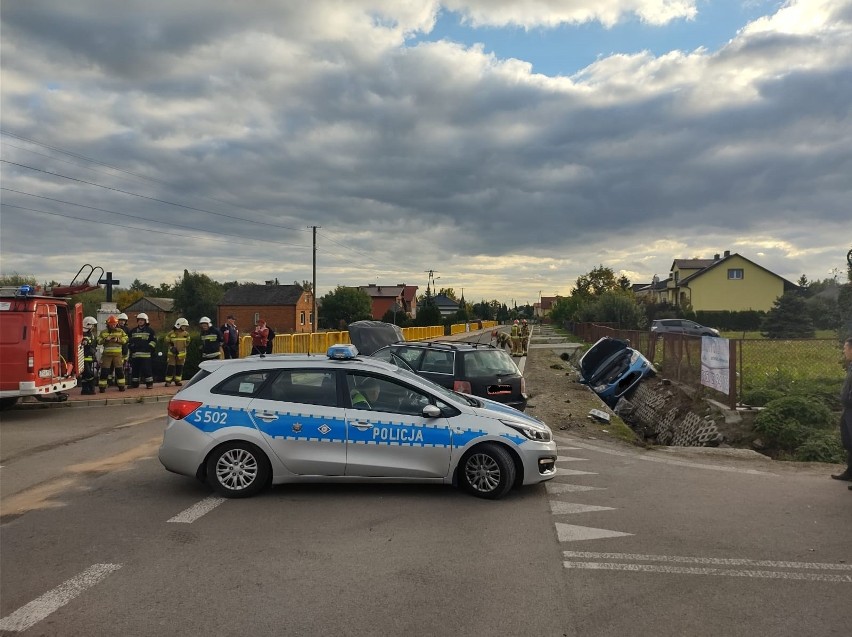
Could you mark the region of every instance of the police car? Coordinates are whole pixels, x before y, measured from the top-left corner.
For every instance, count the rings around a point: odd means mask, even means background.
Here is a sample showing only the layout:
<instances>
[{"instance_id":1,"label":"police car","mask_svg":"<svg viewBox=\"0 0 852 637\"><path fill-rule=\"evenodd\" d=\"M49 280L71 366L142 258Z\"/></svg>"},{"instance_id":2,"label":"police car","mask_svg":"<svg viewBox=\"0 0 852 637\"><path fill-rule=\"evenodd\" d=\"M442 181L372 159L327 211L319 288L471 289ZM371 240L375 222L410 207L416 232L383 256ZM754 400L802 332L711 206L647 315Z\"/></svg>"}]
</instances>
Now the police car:
<instances>
[{"instance_id":1,"label":"police car","mask_svg":"<svg viewBox=\"0 0 852 637\"><path fill-rule=\"evenodd\" d=\"M476 496L492 499L503 497L513 486L539 483L554 478L557 448L547 424L505 405L482 398L456 393L385 361L359 356L353 345L332 346L325 355L275 355L229 360L204 361L198 373L169 402L167 425L158 458L167 470L201 479L224 497L248 497L273 484L328 481L379 482L414 482L456 484Z\"/></svg>"}]
</instances>

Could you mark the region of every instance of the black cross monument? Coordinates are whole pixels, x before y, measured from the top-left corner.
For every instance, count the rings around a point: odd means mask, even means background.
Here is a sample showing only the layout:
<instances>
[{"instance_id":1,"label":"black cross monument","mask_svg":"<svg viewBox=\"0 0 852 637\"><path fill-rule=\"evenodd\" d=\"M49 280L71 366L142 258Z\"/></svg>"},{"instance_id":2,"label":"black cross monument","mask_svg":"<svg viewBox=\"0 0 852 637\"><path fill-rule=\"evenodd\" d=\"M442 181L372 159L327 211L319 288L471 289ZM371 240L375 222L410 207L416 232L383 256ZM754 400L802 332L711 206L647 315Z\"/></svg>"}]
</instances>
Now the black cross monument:
<instances>
[{"instance_id":1,"label":"black cross monument","mask_svg":"<svg viewBox=\"0 0 852 637\"><path fill-rule=\"evenodd\" d=\"M106 302L112 302L112 289L114 285L118 285L121 281L112 278L112 272L107 272L105 278L100 278L97 283L106 285Z\"/></svg>"}]
</instances>

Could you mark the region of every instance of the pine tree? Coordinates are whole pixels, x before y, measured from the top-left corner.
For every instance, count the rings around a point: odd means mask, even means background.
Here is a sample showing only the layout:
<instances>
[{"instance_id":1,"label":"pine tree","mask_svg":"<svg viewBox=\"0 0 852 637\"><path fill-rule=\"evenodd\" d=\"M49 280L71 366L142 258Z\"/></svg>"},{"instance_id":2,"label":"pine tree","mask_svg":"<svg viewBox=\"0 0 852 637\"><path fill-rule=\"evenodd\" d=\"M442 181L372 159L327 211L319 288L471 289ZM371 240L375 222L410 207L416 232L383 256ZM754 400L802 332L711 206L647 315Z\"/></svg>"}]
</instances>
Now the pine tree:
<instances>
[{"instance_id":1,"label":"pine tree","mask_svg":"<svg viewBox=\"0 0 852 637\"><path fill-rule=\"evenodd\" d=\"M763 322L762 329L763 336L772 339L805 338L813 338L815 334L813 323L808 313L808 309L805 301L799 293L794 291L786 293L775 301Z\"/></svg>"}]
</instances>

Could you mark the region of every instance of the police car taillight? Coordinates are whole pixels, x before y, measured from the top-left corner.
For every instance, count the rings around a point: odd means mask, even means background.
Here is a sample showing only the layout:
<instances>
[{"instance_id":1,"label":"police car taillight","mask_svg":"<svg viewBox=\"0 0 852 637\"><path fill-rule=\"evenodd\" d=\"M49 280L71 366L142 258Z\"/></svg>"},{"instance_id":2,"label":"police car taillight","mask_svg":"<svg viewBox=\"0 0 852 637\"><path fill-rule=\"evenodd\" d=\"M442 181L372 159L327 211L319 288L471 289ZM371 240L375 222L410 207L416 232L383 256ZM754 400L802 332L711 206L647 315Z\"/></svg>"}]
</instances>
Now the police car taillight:
<instances>
[{"instance_id":1,"label":"police car taillight","mask_svg":"<svg viewBox=\"0 0 852 637\"><path fill-rule=\"evenodd\" d=\"M471 393L472 391L471 382L465 381L455 380L453 387L454 391L464 393Z\"/></svg>"},{"instance_id":2,"label":"police car taillight","mask_svg":"<svg viewBox=\"0 0 852 637\"><path fill-rule=\"evenodd\" d=\"M34 373L34 351L27 351L27 373Z\"/></svg>"},{"instance_id":3,"label":"police car taillight","mask_svg":"<svg viewBox=\"0 0 852 637\"><path fill-rule=\"evenodd\" d=\"M187 417L203 404L202 402L177 399L172 399L168 404L167 414L173 419L179 420Z\"/></svg>"}]
</instances>

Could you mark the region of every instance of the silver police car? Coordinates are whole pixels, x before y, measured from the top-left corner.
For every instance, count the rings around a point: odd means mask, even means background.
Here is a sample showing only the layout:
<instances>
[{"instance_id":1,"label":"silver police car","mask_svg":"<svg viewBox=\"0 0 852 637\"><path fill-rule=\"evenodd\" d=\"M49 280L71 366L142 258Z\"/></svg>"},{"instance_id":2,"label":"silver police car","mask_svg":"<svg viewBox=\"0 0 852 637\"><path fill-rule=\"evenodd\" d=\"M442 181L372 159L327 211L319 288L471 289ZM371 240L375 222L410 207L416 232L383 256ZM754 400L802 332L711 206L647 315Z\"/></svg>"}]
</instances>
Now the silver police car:
<instances>
[{"instance_id":1,"label":"silver police car","mask_svg":"<svg viewBox=\"0 0 852 637\"><path fill-rule=\"evenodd\" d=\"M453 483L481 498L498 499L516 485L539 483L554 478L557 449L550 429L543 422L505 405L481 398L455 393L393 364L359 355L353 345L337 345L323 355L274 355L202 362L199 371L169 403L167 425L158 457L166 470L204 480L224 497L248 497L273 484L328 481Z\"/></svg>"}]
</instances>

